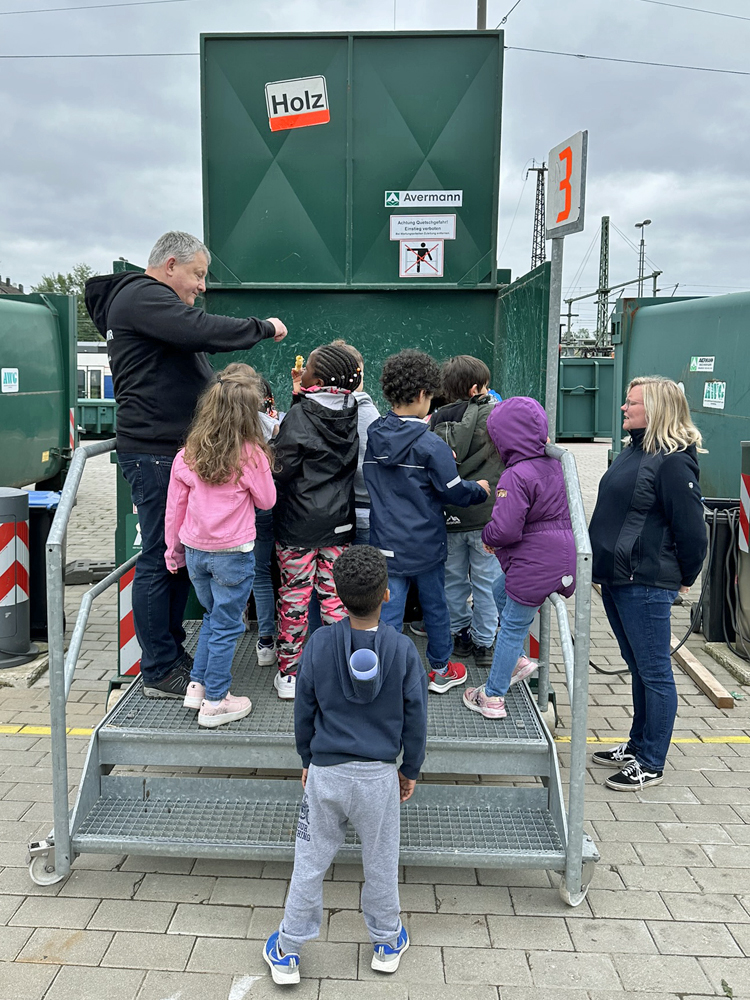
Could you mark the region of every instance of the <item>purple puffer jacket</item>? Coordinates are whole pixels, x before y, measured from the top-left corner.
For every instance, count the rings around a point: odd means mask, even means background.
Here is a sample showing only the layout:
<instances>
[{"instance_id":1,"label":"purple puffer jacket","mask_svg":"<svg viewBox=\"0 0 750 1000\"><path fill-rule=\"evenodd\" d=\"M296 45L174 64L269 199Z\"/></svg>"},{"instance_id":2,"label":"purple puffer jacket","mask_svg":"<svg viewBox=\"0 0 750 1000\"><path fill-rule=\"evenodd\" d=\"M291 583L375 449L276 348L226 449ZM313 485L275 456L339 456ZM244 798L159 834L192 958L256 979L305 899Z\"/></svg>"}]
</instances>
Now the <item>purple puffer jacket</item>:
<instances>
[{"instance_id":1,"label":"purple puffer jacket","mask_svg":"<svg viewBox=\"0 0 750 1000\"><path fill-rule=\"evenodd\" d=\"M551 593L557 592L567 598L574 592L576 556L561 463L545 455L548 427L546 413L538 401L525 397L511 397L497 404L488 417L487 430L506 467L500 478L491 519L482 531L482 542L494 548L506 577L506 593L520 605L539 606Z\"/></svg>"}]
</instances>

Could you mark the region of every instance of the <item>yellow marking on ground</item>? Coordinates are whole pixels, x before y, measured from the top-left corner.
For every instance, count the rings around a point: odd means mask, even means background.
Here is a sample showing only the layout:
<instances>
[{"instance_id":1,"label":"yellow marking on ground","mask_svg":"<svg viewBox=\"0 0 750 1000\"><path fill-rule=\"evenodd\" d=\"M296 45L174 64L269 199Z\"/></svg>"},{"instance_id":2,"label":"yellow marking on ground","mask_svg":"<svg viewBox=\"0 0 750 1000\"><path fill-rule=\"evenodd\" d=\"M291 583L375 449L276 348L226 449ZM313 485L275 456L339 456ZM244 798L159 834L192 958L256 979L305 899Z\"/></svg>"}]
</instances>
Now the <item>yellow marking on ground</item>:
<instances>
[{"instance_id":1,"label":"yellow marking on ground","mask_svg":"<svg viewBox=\"0 0 750 1000\"><path fill-rule=\"evenodd\" d=\"M19 725L0 725L0 734L17 734L22 727Z\"/></svg>"},{"instance_id":2,"label":"yellow marking on ground","mask_svg":"<svg viewBox=\"0 0 750 1000\"><path fill-rule=\"evenodd\" d=\"M51 736L51 726L25 725L0 725L0 734L34 736ZM85 728L71 727L66 729L67 734L73 736L91 736L93 732L93 728Z\"/></svg>"}]
</instances>

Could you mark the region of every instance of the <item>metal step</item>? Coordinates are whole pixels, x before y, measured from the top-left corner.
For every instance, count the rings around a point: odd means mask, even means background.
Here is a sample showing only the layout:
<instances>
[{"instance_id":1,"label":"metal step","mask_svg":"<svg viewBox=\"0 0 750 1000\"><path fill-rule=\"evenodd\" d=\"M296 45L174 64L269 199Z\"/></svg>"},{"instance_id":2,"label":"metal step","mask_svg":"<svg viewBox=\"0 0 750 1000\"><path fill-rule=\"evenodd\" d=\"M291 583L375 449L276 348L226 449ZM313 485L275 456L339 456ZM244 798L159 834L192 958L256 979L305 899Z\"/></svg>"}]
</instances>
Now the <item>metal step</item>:
<instances>
[{"instance_id":1,"label":"metal step","mask_svg":"<svg viewBox=\"0 0 750 1000\"><path fill-rule=\"evenodd\" d=\"M102 778L102 794L74 833L73 846L76 853L91 852L150 854L189 857L229 857L237 859L292 860L301 794L299 782L254 779L148 778L113 776ZM461 867L530 867L562 870L566 861L563 840L546 802L546 791L540 787L446 786L422 784L401 810L401 864ZM349 862L359 860L361 847L351 826L336 860Z\"/></svg>"},{"instance_id":2,"label":"metal step","mask_svg":"<svg viewBox=\"0 0 750 1000\"><path fill-rule=\"evenodd\" d=\"M140 764L234 768L300 768L293 737L293 702L279 699L272 685L276 667L259 667L255 651L256 632L248 632L240 639L233 665L232 693L250 696L254 709L245 719L210 730L199 728L194 711L184 709L178 700L145 698L139 679L116 705L99 729L100 763L109 765ZM513 686L507 696L508 717L492 721L463 707L461 686L441 695L429 694L427 755L423 769L425 773L548 775L550 738L526 684ZM482 684L487 674L469 661L467 686ZM195 645L199 622L185 623L189 636L188 649ZM415 642L424 656L425 638L414 636Z\"/></svg>"}]
</instances>

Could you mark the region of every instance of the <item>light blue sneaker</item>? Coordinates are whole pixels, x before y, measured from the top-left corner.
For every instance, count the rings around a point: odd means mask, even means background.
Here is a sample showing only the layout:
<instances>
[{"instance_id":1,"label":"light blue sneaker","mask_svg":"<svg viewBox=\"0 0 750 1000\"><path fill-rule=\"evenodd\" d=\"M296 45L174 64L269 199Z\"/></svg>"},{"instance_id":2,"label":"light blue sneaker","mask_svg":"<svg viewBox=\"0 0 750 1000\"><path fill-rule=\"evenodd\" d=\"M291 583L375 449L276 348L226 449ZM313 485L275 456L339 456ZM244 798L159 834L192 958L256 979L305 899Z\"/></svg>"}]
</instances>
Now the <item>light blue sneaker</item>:
<instances>
[{"instance_id":1,"label":"light blue sneaker","mask_svg":"<svg viewBox=\"0 0 750 1000\"><path fill-rule=\"evenodd\" d=\"M386 944L382 944L374 946L374 952L371 964L373 970L385 973L393 973L398 969L401 958L404 952L409 948L410 942L406 929L402 926L397 941L397 945L395 949Z\"/></svg>"},{"instance_id":2,"label":"light blue sneaker","mask_svg":"<svg viewBox=\"0 0 750 1000\"><path fill-rule=\"evenodd\" d=\"M281 957L279 953L278 944L279 932L275 931L266 941L263 951L263 957L270 968L274 983L279 985L296 984L300 983L299 954L287 954Z\"/></svg>"}]
</instances>

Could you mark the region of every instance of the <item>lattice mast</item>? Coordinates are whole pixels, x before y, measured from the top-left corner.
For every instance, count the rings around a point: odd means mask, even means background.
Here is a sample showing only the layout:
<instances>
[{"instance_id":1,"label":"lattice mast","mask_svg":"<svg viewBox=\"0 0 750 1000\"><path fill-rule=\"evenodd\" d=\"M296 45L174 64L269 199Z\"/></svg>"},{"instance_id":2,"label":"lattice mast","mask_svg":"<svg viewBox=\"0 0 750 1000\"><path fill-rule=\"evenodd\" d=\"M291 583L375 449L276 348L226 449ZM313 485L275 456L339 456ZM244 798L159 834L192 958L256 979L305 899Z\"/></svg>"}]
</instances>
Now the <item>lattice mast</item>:
<instances>
[{"instance_id":1,"label":"lattice mast","mask_svg":"<svg viewBox=\"0 0 750 1000\"><path fill-rule=\"evenodd\" d=\"M527 178L530 172L537 172L537 178L534 223L531 262L532 270L545 262L546 258L545 223L545 183L544 176L547 171L545 162L538 168L532 160L532 166L527 172Z\"/></svg>"},{"instance_id":2,"label":"lattice mast","mask_svg":"<svg viewBox=\"0 0 750 1000\"><path fill-rule=\"evenodd\" d=\"M601 220L601 234L599 280L597 306L596 344L598 345L606 342L608 334L609 292L609 253L610 231L610 217L604 216Z\"/></svg>"}]
</instances>

